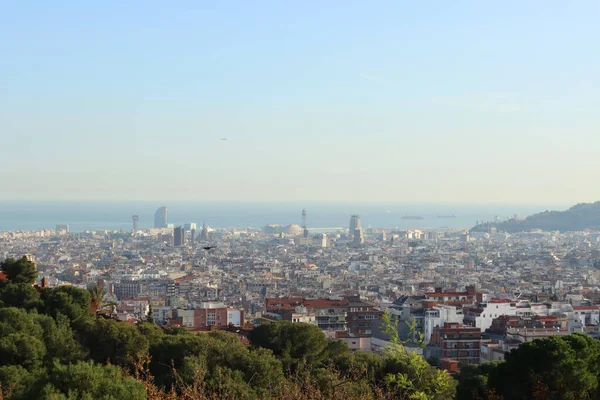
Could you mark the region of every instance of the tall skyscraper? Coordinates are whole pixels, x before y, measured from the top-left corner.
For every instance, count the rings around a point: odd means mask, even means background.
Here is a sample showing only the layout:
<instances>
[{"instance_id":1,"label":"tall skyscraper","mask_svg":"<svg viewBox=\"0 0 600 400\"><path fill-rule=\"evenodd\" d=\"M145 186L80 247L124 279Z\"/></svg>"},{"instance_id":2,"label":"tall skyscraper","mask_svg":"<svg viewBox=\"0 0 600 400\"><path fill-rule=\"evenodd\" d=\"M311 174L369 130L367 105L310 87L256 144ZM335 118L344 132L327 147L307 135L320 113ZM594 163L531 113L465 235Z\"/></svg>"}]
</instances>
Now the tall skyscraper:
<instances>
[{"instance_id":1,"label":"tall skyscraper","mask_svg":"<svg viewBox=\"0 0 600 400\"><path fill-rule=\"evenodd\" d=\"M154 227L157 228L166 228L168 225L168 210L166 206L162 206L157 209L154 216Z\"/></svg>"},{"instance_id":2,"label":"tall skyscraper","mask_svg":"<svg viewBox=\"0 0 600 400\"><path fill-rule=\"evenodd\" d=\"M307 211L308 210L304 209L302 211L302 222L303 238L306 239L308 238L309 234L308 228L307 225Z\"/></svg>"},{"instance_id":3,"label":"tall skyscraper","mask_svg":"<svg viewBox=\"0 0 600 400\"><path fill-rule=\"evenodd\" d=\"M208 241L209 239L208 229L205 223L205 221L203 221L203 225L201 233L201 238L200 236L201 241Z\"/></svg>"},{"instance_id":4,"label":"tall skyscraper","mask_svg":"<svg viewBox=\"0 0 600 400\"><path fill-rule=\"evenodd\" d=\"M352 215L350 219L349 228L349 240L353 241L355 232L357 229L361 229L360 216L358 215Z\"/></svg>"},{"instance_id":5,"label":"tall skyscraper","mask_svg":"<svg viewBox=\"0 0 600 400\"><path fill-rule=\"evenodd\" d=\"M174 230L174 246L176 247L180 247L185 245L185 230L181 226L177 226Z\"/></svg>"},{"instance_id":6,"label":"tall skyscraper","mask_svg":"<svg viewBox=\"0 0 600 400\"><path fill-rule=\"evenodd\" d=\"M135 232L139 230L139 216L137 215L133 215L132 217L133 227L133 231Z\"/></svg>"},{"instance_id":7,"label":"tall skyscraper","mask_svg":"<svg viewBox=\"0 0 600 400\"><path fill-rule=\"evenodd\" d=\"M358 228L354 230L354 232L352 244L357 247L361 246L364 242L363 232L362 229Z\"/></svg>"}]
</instances>

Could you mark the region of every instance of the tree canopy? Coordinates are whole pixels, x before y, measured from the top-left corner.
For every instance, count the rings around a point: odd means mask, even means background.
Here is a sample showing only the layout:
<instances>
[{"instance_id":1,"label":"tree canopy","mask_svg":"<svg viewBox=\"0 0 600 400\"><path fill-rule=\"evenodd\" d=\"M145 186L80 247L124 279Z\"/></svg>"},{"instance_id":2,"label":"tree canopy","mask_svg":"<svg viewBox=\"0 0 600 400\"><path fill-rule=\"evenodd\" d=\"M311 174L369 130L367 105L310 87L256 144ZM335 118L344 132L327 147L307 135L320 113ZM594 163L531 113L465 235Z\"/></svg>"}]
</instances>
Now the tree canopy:
<instances>
[{"instance_id":1,"label":"tree canopy","mask_svg":"<svg viewBox=\"0 0 600 400\"><path fill-rule=\"evenodd\" d=\"M33 284L37 281L38 273L35 264L24 255L21 259L8 258L0 264L0 270L6 274L9 281L16 284L22 283L25 284Z\"/></svg>"}]
</instances>

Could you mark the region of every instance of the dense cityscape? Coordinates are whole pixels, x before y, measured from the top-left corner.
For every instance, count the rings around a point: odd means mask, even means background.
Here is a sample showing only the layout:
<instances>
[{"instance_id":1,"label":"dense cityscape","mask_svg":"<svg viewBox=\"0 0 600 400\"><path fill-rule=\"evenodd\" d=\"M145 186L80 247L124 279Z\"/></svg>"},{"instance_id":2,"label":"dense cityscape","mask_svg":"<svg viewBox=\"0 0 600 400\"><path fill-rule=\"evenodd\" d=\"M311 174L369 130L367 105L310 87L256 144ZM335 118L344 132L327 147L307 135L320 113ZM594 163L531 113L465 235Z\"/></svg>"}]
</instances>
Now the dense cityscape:
<instances>
[{"instance_id":1,"label":"dense cityscape","mask_svg":"<svg viewBox=\"0 0 600 400\"><path fill-rule=\"evenodd\" d=\"M599 293L600 233L591 231L562 233L537 231L507 234L490 227L486 233L446 229L394 231L371 228L363 230L360 215L349 216L348 229L315 233L307 225L307 209L299 213L299 224L265 226L262 230L213 228L191 222L181 226L168 224L168 207L160 207L155 214L154 228L139 230L139 217L133 215L131 231L95 231L71 233L68 225L60 224L53 230L0 233L0 259L25 255L37 265L38 280L48 286L71 285L84 288L97 284L106 289L105 301L114 303L109 313L114 318L132 323L144 320L150 315L158 326L180 326L195 332L228 330L240 335L265 322L282 320L317 325L329 339L341 339L353 350L380 352L389 344L389 336L380 328L384 310L400 323L399 338L406 341L422 333L426 347L408 344L438 366L455 373L461 365L504 359L504 355L524 342L549 336L581 332L600 339L600 297ZM417 331L406 328L413 319Z\"/></svg>"},{"instance_id":2,"label":"dense cityscape","mask_svg":"<svg viewBox=\"0 0 600 400\"><path fill-rule=\"evenodd\" d=\"M600 400L600 188L594 184L600 171L599 54L600 1L293 1L158 1L78 2L57 0L50 2L0 1L0 150L0 400Z\"/></svg>"}]
</instances>

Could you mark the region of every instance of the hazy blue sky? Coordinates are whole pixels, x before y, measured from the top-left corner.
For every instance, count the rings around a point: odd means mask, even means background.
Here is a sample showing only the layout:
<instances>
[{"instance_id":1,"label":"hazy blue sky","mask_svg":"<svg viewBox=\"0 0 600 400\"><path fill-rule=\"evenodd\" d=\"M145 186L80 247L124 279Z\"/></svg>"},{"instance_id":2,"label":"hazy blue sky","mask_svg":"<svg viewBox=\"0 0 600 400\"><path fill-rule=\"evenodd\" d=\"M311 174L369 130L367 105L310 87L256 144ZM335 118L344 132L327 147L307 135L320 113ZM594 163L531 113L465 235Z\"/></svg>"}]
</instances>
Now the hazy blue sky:
<instances>
[{"instance_id":1,"label":"hazy blue sky","mask_svg":"<svg viewBox=\"0 0 600 400\"><path fill-rule=\"evenodd\" d=\"M0 199L75 199L302 200L504 202L574 202L600 200L600 1L586 1L269 1L63 1L33 2L6 0L0 2Z\"/></svg>"}]
</instances>

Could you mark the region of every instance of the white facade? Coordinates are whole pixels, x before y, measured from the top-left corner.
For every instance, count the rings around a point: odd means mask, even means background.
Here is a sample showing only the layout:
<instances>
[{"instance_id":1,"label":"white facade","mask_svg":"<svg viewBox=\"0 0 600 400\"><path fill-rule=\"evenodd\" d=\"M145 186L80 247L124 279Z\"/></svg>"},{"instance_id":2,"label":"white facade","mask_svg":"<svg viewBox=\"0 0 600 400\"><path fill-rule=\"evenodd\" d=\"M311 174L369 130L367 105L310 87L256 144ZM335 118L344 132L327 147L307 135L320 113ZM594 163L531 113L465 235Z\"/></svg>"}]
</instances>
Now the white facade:
<instances>
[{"instance_id":1,"label":"white facade","mask_svg":"<svg viewBox=\"0 0 600 400\"><path fill-rule=\"evenodd\" d=\"M161 325L165 324L165 323L169 317L171 309L170 307L153 307L152 310L153 318L155 322L157 325Z\"/></svg>"},{"instance_id":2,"label":"white facade","mask_svg":"<svg viewBox=\"0 0 600 400\"><path fill-rule=\"evenodd\" d=\"M573 320L580 322L583 326L592 325L598 325L600 318L600 311L597 306L583 306L577 307L576 305L573 309Z\"/></svg>"},{"instance_id":3,"label":"white facade","mask_svg":"<svg viewBox=\"0 0 600 400\"><path fill-rule=\"evenodd\" d=\"M424 340L429 343L434 327L442 327L447 322L452 322L463 323L464 316L462 310L458 310L455 306L443 305L437 305L432 309L424 311L423 320L423 330Z\"/></svg>"},{"instance_id":4,"label":"white facade","mask_svg":"<svg viewBox=\"0 0 600 400\"><path fill-rule=\"evenodd\" d=\"M227 314L227 325L232 324L235 326L242 326L243 324L241 313L241 311L239 310L232 309L228 309Z\"/></svg>"},{"instance_id":5,"label":"white facade","mask_svg":"<svg viewBox=\"0 0 600 400\"><path fill-rule=\"evenodd\" d=\"M194 311L193 309L187 310L182 309L178 309L177 312L178 317L182 319L182 326L185 327L193 327L194 325Z\"/></svg>"},{"instance_id":6,"label":"white facade","mask_svg":"<svg viewBox=\"0 0 600 400\"><path fill-rule=\"evenodd\" d=\"M511 316L520 315L518 310L526 310L524 309L520 309L513 303L505 302L507 303L482 303L470 309L469 311L465 312L464 323L467 325L480 328L482 332L490 328L494 319L500 316L505 315ZM531 309L527 307L527 314L530 315Z\"/></svg>"}]
</instances>

